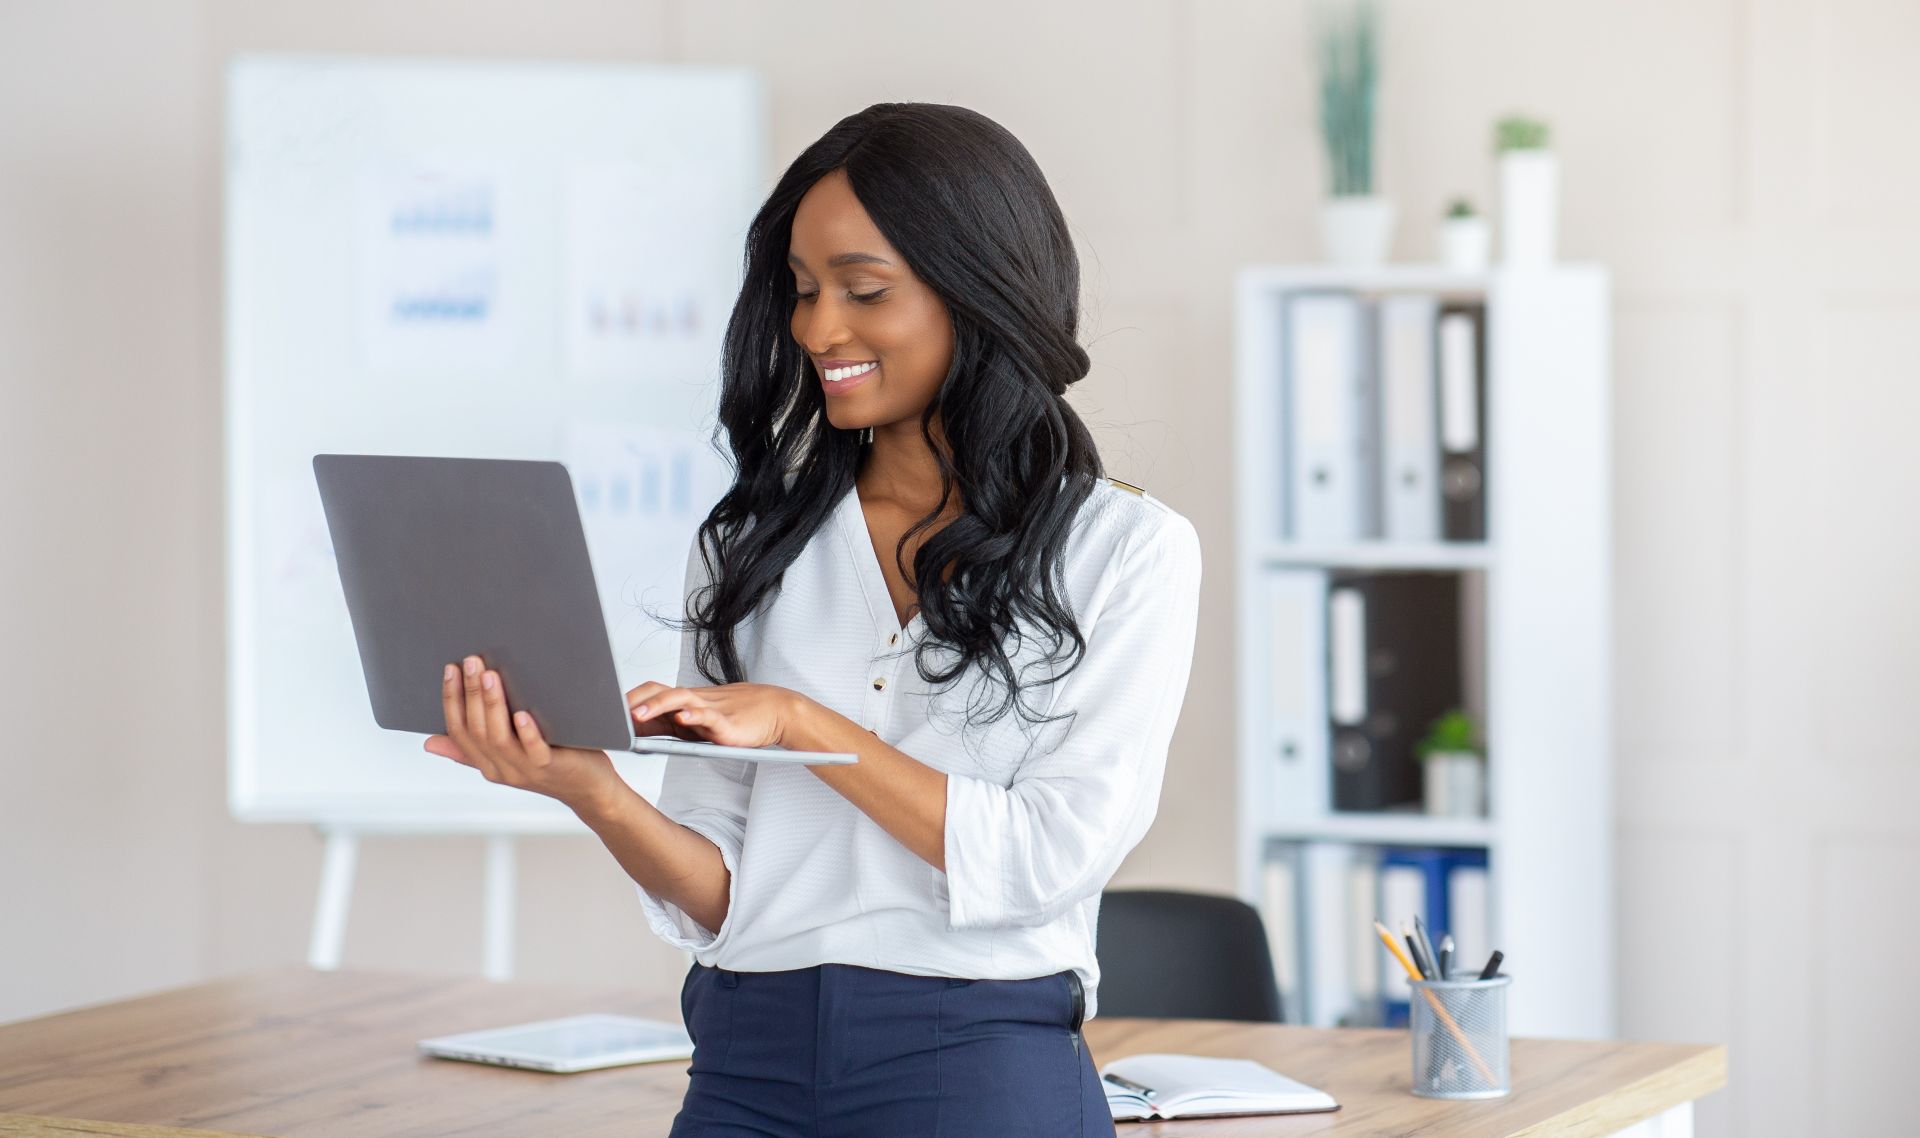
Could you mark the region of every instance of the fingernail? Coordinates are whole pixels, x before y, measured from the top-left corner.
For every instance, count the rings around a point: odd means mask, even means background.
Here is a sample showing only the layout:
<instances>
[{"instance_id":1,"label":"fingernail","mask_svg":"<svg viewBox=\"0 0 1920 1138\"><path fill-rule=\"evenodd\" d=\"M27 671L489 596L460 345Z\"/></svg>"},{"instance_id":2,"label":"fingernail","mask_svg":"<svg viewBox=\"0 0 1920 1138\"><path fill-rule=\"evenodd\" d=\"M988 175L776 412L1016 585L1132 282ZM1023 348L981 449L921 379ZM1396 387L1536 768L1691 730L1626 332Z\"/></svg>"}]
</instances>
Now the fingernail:
<instances>
[{"instance_id":1,"label":"fingernail","mask_svg":"<svg viewBox=\"0 0 1920 1138\"><path fill-rule=\"evenodd\" d=\"M449 681L453 680L457 674L457 668L450 663L445 666L443 673L443 679Z\"/></svg>"},{"instance_id":2,"label":"fingernail","mask_svg":"<svg viewBox=\"0 0 1920 1138\"><path fill-rule=\"evenodd\" d=\"M485 689L492 690L495 686L495 673L489 672L484 675L482 682Z\"/></svg>"},{"instance_id":3,"label":"fingernail","mask_svg":"<svg viewBox=\"0 0 1920 1138\"><path fill-rule=\"evenodd\" d=\"M648 709L648 705L643 703L635 707L634 712L635 716L644 716Z\"/></svg>"},{"instance_id":4,"label":"fingernail","mask_svg":"<svg viewBox=\"0 0 1920 1138\"><path fill-rule=\"evenodd\" d=\"M468 675L473 675L477 673L479 668L479 663L477 658L470 657L465 660L465 670Z\"/></svg>"}]
</instances>

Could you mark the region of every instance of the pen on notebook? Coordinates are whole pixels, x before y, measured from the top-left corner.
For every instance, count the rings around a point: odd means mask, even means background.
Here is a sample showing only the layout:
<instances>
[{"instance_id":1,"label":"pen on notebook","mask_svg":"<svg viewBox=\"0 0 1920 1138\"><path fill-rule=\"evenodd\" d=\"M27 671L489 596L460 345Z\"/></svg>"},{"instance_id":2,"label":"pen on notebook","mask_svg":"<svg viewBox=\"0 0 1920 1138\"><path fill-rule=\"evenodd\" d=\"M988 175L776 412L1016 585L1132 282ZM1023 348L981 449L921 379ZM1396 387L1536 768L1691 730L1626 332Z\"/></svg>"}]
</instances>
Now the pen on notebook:
<instances>
[{"instance_id":1,"label":"pen on notebook","mask_svg":"<svg viewBox=\"0 0 1920 1138\"><path fill-rule=\"evenodd\" d=\"M1136 1082L1115 1074L1104 1074L1102 1078L1130 1090L1136 1091L1149 1100L1156 1098L1156 1093L1153 1089Z\"/></svg>"},{"instance_id":2,"label":"pen on notebook","mask_svg":"<svg viewBox=\"0 0 1920 1138\"><path fill-rule=\"evenodd\" d=\"M1503 958L1503 953L1499 950L1494 950L1478 978L1484 980L1491 979L1498 975L1498 971Z\"/></svg>"}]
</instances>

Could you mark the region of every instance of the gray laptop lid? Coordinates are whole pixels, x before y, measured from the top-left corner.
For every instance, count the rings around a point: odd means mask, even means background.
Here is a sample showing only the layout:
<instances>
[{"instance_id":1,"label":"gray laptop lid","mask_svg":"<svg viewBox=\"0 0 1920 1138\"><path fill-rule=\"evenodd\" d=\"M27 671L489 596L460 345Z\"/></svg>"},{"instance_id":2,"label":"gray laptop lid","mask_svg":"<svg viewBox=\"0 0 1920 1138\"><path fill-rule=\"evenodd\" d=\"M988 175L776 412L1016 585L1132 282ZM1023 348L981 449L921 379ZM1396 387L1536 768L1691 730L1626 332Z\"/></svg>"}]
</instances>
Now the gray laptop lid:
<instances>
[{"instance_id":1,"label":"gray laptop lid","mask_svg":"<svg viewBox=\"0 0 1920 1138\"><path fill-rule=\"evenodd\" d=\"M634 737L617 676L570 476L560 462L317 453L312 461L376 721L383 728L431 735L447 730L441 692L443 666L476 653L503 678L509 713L527 709L549 742L581 748L628 750Z\"/></svg>"}]
</instances>

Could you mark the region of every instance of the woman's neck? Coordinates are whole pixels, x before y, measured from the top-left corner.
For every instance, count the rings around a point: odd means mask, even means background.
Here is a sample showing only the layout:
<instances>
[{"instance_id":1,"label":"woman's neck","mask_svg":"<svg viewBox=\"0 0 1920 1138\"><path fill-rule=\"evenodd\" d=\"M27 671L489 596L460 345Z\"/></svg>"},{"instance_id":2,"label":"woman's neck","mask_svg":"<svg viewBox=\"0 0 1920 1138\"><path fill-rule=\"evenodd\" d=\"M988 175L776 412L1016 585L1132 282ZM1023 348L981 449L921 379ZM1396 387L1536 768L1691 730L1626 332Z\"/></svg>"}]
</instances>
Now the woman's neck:
<instances>
[{"instance_id":1,"label":"woman's neck","mask_svg":"<svg viewBox=\"0 0 1920 1138\"><path fill-rule=\"evenodd\" d=\"M906 420L873 428L873 438L856 479L863 501L885 500L919 517L931 512L939 505L941 480L937 458L921 435L918 415ZM937 416L929 427L938 444L944 447L946 443ZM949 510L957 509L958 501L950 501Z\"/></svg>"}]
</instances>

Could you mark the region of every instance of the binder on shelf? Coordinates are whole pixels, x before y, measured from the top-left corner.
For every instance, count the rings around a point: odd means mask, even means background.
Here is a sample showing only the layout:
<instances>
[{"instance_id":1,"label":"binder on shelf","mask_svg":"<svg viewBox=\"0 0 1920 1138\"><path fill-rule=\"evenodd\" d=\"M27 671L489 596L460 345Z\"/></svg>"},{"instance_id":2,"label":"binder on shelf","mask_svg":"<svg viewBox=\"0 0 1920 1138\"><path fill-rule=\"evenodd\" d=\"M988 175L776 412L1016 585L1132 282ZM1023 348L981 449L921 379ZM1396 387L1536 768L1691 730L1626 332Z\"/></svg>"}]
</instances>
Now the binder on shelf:
<instances>
[{"instance_id":1,"label":"binder on shelf","mask_svg":"<svg viewBox=\"0 0 1920 1138\"><path fill-rule=\"evenodd\" d=\"M1300 845L1302 877L1308 901L1303 934L1305 996L1304 1021L1314 1026L1339 1026L1348 1021L1354 1004L1349 925L1349 881L1355 859L1355 848L1345 844L1313 841Z\"/></svg>"},{"instance_id":2,"label":"binder on shelf","mask_svg":"<svg viewBox=\"0 0 1920 1138\"><path fill-rule=\"evenodd\" d=\"M1340 1026L1375 1027L1383 1024L1377 967L1378 943L1374 936L1372 922L1377 919L1380 866L1377 847L1365 846L1356 849L1349 864L1348 888L1343 925L1350 955L1348 973L1351 979L1352 997L1348 1012Z\"/></svg>"},{"instance_id":3,"label":"binder on shelf","mask_svg":"<svg viewBox=\"0 0 1920 1138\"><path fill-rule=\"evenodd\" d=\"M1277 988L1280 994L1283 1020L1296 1023L1303 1023L1301 946L1300 847L1292 843L1273 843L1262 865L1260 913L1273 963Z\"/></svg>"},{"instance_id":4,"label":"binder on shelf","mask_svg":"<svg viewBox=\"0 0 1920 1138\"><path fill-rule=\"evenodd\" d=\"M1496 946L1492 942L1491 896L1488 858L1485 850L1456 850L1449 863L1446 896L1448 919L1445 929L1454 936L1457 959L1465 966L1480 967Z\"/></svg>"},{"instance_id":5,"label":"binder on shelf","mask_svg":"<svg viewBox=\"0 0 1920 1138\"><path fill-rule=\"evenodd\" d=\"M1440 426L1442 526L1444 539L1450 541L1482 541L1486 539L1485 470L1485 308L1479 304L1450 303L1440 307L1437 329L1438 393Z\"/></svg>"},{"instance_id":6,"label":"binder on shelf","mask_svg":"<svg viewBox=\"0 0 1920 1138\"><path fill-rule=\"evenodd\" d=\"M1435 719L1463 702L1459 575L1451 573L1425 572L1362 573L1342 571L1328 575L1328 648L1332 810L1339 811L1377 811L1421 801L1424 789L1415 745Z\"/></svg>"},{"instance_id":7,"label":"binder on shelf","mask_svg":"<svg viewBox=\"0 0 1920 1138\"><path fill-rule=\"evenodd\" d=\"M1379 303L1379 379L1382 530L1388 540L1413 543L1438 542L1441 538L1440 454L1436 388L1435 343L1439 304L1437 296L1412 293L1387 296Z\"/></svg>"},{"instance_id":8,"label":"binder on shelf","mask_svg":"<svg viewBox=\"0 0 1920 1138\"><path fill-rule=\"evenodd\" d=\"M1272 736L1270 797L1275 818L1312 819L1324 813L1328 799L1326 684L1326 573L1317 569L1274 570L1266 574L1271 685L1269 705Z\"/></svg>"},{"instance_id":9,"label":"binder on shelf","mask_svg":"<svg viewBox=\"0 0 1920 1138\"><path fill-rule=\"evenodd\" d=\"M1284 533L1294 542L1338 545L1378 535L1378 421L1370 356L1369 305L1350 292L1299 292L1287 294L1283 309L1282 437L1287 449Z\"/></svg>"}]
</instances>

